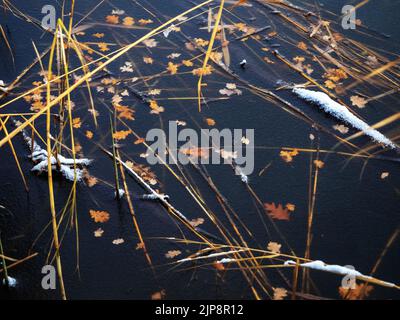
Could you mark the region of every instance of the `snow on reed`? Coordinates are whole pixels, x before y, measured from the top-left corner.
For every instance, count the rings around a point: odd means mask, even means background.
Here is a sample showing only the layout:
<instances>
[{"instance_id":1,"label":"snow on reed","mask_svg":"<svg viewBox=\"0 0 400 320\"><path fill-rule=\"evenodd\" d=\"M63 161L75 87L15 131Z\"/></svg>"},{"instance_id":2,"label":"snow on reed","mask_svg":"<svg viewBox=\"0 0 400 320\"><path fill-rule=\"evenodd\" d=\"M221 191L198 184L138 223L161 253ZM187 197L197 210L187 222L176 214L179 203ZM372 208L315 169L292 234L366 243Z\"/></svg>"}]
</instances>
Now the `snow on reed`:
<instances>
[{"instance_id":1,"label":"snow on reed","mask_svg":"<svg viewBox=\"0 0 400 320\"><path fill-rule=\"evenodd\" d=\"M67 180L74 181L76 176L76 181L81 181L83 177L83 170L79 168L74 169L74 163L79 166L87 166L93 161L85 158L81 159L70 159L58 154L57 159L53 156L51 156L51 163L56 170L57 161L60 165L59 171ZM25 131L22 131L23 137L25 141L30 149L32 153L31 158L33 162L38 162L30 171L39 171L37 172L47 171L48 167L48 158L47 151L43 149L38 145L36 141L31 139L26 133Z\"/></svg>"},{"instance_id":2,"label":"snow on reed","mask_svg":"<svg viewBox=\"0 0 400 320\"><path fill-rule=\"evenodd\" d=\"M301 98L309 102L319 105L322 110L347 123L351 125L355 128L363 132L377 142L389 147L393 149L397 149L399 147L397 145L385 136L378 131L372 128L366 123L353 114L344 106L338 103L333 100L326 94L322 92L314 91L301 88L294 88L293 92Z\"/></svg>"},{"instance_id":3,"label":"snow on reed","mask_svg":"<svg viewBox=\"0 0 400 320\"><path fill-rule=\"evenodd\" d=\"M358 271L354 269L350 268L346 266L335 265L331 265L327 264L320 260L317 260L300 264L301 267L328 272L338 274L344 276L349 276L358 277L364 280L372 280L374 279L370 276L365 275ZM387 287L395 287L397 286L393 283L379 280L380 284ZM296 262L292 260L287 260L283 265L296 265Z\"/></svg>"}]
</instances>

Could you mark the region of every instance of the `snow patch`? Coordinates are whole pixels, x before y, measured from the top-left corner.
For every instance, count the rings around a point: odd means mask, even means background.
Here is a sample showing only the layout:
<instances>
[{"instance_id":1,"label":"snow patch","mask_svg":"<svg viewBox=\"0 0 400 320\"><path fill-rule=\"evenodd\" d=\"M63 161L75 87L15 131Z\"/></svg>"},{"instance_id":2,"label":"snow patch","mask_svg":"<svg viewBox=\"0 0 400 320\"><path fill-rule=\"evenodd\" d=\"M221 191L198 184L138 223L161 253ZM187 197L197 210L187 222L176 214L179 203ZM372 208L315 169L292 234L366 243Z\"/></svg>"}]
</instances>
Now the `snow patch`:
<instances>
[{"instance_id":1,"label":"snow patch","mask_svg":"<svg viewBox=\"0 0 400 320\"><path fill-rule=\"evenodd\" d=\"M372 128L366 123L353 114L344 106L338 103L333 100L326 94L322 92L314 91L301 88L294 88L293 92L301 98L309 102L319 105L322 110L343 121L351 125L355 128L362 131L371 138L375 141L393 149L397 149L399 147L397 145L385 136L378 131Z\"/></svg>"}]
</instances>

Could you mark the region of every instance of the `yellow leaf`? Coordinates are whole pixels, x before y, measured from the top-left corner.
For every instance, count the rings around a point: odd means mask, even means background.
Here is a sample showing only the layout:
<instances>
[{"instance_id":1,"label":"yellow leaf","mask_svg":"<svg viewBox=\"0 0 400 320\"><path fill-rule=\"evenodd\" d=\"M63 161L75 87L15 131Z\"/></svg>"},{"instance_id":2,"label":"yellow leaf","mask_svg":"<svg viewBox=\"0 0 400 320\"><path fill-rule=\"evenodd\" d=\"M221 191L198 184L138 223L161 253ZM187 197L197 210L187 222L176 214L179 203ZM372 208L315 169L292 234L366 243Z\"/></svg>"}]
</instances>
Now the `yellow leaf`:
<instances>
[{"instance_id":1,"label":"yellow leaf","mask_svg":"<svg viewBox=\"0 0 400 320\"><path fill-rule=\"evenodd\" d=\"M73 118L72 123L73 127L77 129L81 127L81 120L78 116L77 118Z\"/></svg>"},{"instance_id":2,"label":"yellow leaf","mask_svg":"<svg viewBox=\"0 0 400 320\"><path fill-rule=\"evenodd\" d=\"M117 140L122 140L126 139L126 138L130 133L131 135L131 130L121 130L123 131L118 131L113 134L113 138Z\"/></svg>"},{"instance_id":3,"label":"yellow leaf","mask_svg":"<svg viewBox=\"0 0 400 320\"><path fill-rule=\"evenodd\" d=\"M93 137L93 132L92 132L88 130L87 132L86 130L86 134L85 134L88 139L92 139Z\"/></svg>"},{"instance_id":4,"label":"yellow leaf","mask_svg":"<svg viewBox=\"0 0 400 320\"><path fill-rule=\"evenodd\" d=\"M176 74L178 70L178 65L175 64L171 62L169 62L168 65L167 69L170 73L172 75Z\"/></svg>"},{"instance_id":5,"label":"yellow leaf","mask_svg":"<svg viewBox=\"0 0 400 320\"><path fill-rule=\"evenodd\" d=\"M135 21L134 22L134 18L130 17L125 17L123 20L123 25L127 26L131 26L134 25Z\"/></svg>"},{"instance_id":6,"label":"yellow leaf","mask_svg":"<svg viewBox=\"0 0 400 320\"><path fill-rule=\"evenodd\" d=\"M190 67L193 66L193 62L189 60L182 60L182 64L186 66L186 67Z\"/></svg>"}]
</instances>

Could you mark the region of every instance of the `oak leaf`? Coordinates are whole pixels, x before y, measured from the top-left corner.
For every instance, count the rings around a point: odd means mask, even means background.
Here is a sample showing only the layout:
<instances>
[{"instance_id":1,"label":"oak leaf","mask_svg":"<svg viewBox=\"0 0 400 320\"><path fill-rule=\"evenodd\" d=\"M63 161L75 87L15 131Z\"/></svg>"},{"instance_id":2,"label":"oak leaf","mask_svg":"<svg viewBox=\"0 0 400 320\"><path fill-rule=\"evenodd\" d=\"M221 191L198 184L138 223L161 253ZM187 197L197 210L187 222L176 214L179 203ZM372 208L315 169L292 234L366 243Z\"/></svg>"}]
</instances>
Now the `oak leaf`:
<instances>
[{"instance_id":1,"label":"oak leaf","mask_svg":"<svg viewBox=\"0 0 400 320\"><path fill-rule=\"evenodd\" d=\"M280 204L279 203L277 207L274 202L270 203L264 203L264 207L267 213L272 219L281 220L289 220L289 210L286 208L282 208L284 207Z\"/></svg>"}]
</instances>

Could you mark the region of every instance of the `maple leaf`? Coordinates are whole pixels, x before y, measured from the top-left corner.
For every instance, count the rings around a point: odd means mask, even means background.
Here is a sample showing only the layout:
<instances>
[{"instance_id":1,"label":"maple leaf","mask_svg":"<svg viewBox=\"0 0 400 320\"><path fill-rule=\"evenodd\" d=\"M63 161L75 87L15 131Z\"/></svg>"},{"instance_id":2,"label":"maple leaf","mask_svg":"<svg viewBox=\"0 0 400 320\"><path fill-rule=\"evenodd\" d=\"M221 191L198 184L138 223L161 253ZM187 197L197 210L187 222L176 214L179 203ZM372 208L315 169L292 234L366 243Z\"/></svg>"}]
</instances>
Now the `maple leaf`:
<instances>
[{"instance_id":1,"label":"maple leaf","mask_svg":"<svg viewBox=\"0 0 400 320\"><path fill-rule=\"evenodd\" d=\"M118 114L118 118L120 119L135 120L134 115L134 110L133 110L126 106L119 105L115 105L114 107Z\"/></svg>"},{"instance_id":2,"label":"maple leaf","mask_svg":"<svg viewBox=\"0 0 400 320\"><path fill-rule=\"evenodd\" d=\"M194 40L197 46L204 47L208 45L209 43L210 42L201 38L195 38Z\"/></svg>"},{"instance_id":3,"label":"maple leaf","mask_svg":"<svg viewBox=\"0 0 400 320\"><path fill-rule=\"evenodd\" d=\"M280 156L282 159L284 161L288 163L292 162L295 156L297 156L299 153L297 149L294 149L290 151L286 150L281 150L280 152Z\"/></svg>"},{"instance_id":4,"label":"maple leaf","mask_svg":"<svg viewBox=\"0 0 400 320\"><path fill-rule=\"evenodd\" d=\"M342 287L339 287L339 293L342 298L348 300L362 300L364 297L368 297L374 288L373 286L364 283L360 284L355 284L355 288L354 289Z\"/></svg>"},{"instance_id":5,"label":"maple leaf","mask_svg":"<svg viewBox=\"0 0 400 320\"><path fill-rule=\"evenodd\" d=\"M143 61L147 64L153 64L153 59L150 57L143 57Z\"/></svg>"},{"instance_id":6,"label":"maple leaf","mask_svg":"<svg viewBox=\"0 0 400 320\"><path fill-rule=\"evenodd\" d=\"M333 128L343 134L347 134L349 130L349 128L343 125L334 125Z\"/></svg>"},{"instance_id":7,"label":"maple leaf","mask_svg":"<svg viewBox=\"0 0 400 320\"><path fill-rule=\"evenodd\" d=\"M330 89L334 89L336 88L336 84L332 81L330 80L326 80L324 83L327 88Z\"/></svg>"},{"instance_id":8,"label":"maple leaf","mask_svg":"<svg viewBox=\"0 0 400 320\"><path fill-rule=\"evenodd\" d=\"M211 65L207 65L205 68L201 68L193 69L192 72L193 75L198 75L196 76L204 75L202 76L206 75L210 75L212 73L212 69L213 70Z\"/></svg>"},{"instance_id":9,"label":"maple leaf","mask_svg":"<svg viewBox=\"0 0 400 320\"><path fill-rule=\"evenodd\" d=\"M127 136L132 133L131 130L124 130L120 131L117 131L113 134L113 138L117 140L122 140L126 139Z\"/></svg>"},{"instance_id":10,"label":"maple leaf","mask_svg":"<svg viewBox=\"0 0 400 320\"><path fill-rule=\"evenodd\" d=\"M110 216L108 212L104 211L100 211L90 210L90 215L92 219L94 219L95 222L103 223L107 222L110 218Z\"/></svg>"},{"instance_id":11,"label":"maple leaf","mask_svg":"<svg viewBox=\"0 0 400 320\"><path fill-rule=\"evenodd\" d=\"M172 250L168 251L165 255L166 258L171 259L181 254L181 251L179 250Z\"/></svg>"},{"instance_id":12,"label":"maple leaf","mask_svg":"<svg viewBox=\"0 0 400 320\"><path fill-rule=\"evenodd\" d=\"M98 229L94 231L94 236L97 237L102 237L102 236L104 232L104 230L100 228L98 228Z\"/></svg>"},{"instance_id":13,"label":"maple leaf","mask_svg":"<svg viewBox=\"0 0 400 320\"><path fill-rule=\"evenodd\" d=\"M357 106L359 108L363 108L365 107L367 102L368 102L365 98L355 95L356 96L351 96L350 99L352 103L353 106Z\"/></svg>"},{"instance_id":14,"label":"maple leaf","mask_svg":"<svg viewBox=\"0 0 400 320\"><path fill-rule=\"evenodd\" d=\"M299 42L297 45L298 48L305 51L307 50L307 45L303 42Z\"/></svg>"},{"instance_id":15,"label":"maple leaf","mask_svg":"<svg viewBox=\"0 0 400 320\"><path fill-rule=\"evenodd\" d=\"M93 132L89 131L90 130L87 130L85 136L86 134L86 136L88 139L92 139L93 137Z\"/></svg>"},{"instance_id":16,"label":"maple leaf","mask_svg":"<svg viewBox=\"0 0 400 320\"><path fill-rule=\"evenodd\" d=\"M103 42L100 43L98 43L97 46L98 46L100 51L105 52L110 50L108 46L109 45Z\"/></svg>"},{"instance_id":17,"label":"maple leaf","mask_svg":"<svg viewBox=\"0 0 400 320\"><path fill-rule=\"evenodd\" d=\"M164 111L164 108L158 105L157 101L155 100L151 100L149 105L152 110L149 112L152 114L158 114Z\"/></svg>"},{"instance_id":18,"label":"maple leaf","mask_svg":"<svg viewBox=\"0 0 400 320\"><path fill-rule=\"evenodd\" d=\"M280 252L281 247L282 245L276 242L269 242L267 248L267 250L271 251L271 252L279 254Z\"/></svg>"},{"instance_id":19,"label":"maple leaf","mask_svg":"<svg viewBox=\"0 0 400 320\"><path fill-rule=\"evenodd\" d=\"M341 69L329 68L325 73L323 76L325 78L334 82L339 82L340 80L347 79L348 77L346 73L346 72Z\"/></svg>"},{"instance_id":20,"label":"maple leaf","mask_svg":"<svg viewBox=\"0 0 400 320\"><path fill-rule=\"evenodd\" d=\"M152 39L147 39L142 42L146 45L144 46L146 46L150 48L155 47L156 47L158 43L155 39L151 38Z\"/></svg>"},{"instance_id":21,"label":"maple leaf","mask_svg":"<svg viewBox=\"0 0 400 320\"><path fill-rule=\"evenodd\" d=\"M110 24L118 24L119 22L119 16L115 15L110 15L106 16L106 22Z\"/></svg>"},{"instance_id":22,"label":"maple leaf","mask_svg":"<svg viewBox=\"0 0 400 320\"><path fill-rule=\"evenodd\" d=\"M92 176L87 176L89 177L85 177L87 178L85 179L88 186L91 187L92 187L97 184L98 181L96 177Z\"/></svg>"},{"instance_id":23,"label":"maple leaf","mask_svg":"<svg viewBox=\"0 0 400 320\"><path fill-rule=\"evenodd\" d=\"M167 69L170 73L172 75L176 74L178 70L178 65L175 64L171 62L169 62L168 65Z\"/></svg>"},{"instance_id":24,"label":"maple leaf","mask_svg":"<svg viewBox=\"0 0 400 320\"><path fill-rule=\"evenodd\" d=\"M278 220L289 220L289 210L286 208L282 208L284 207L280 204L279 203L277 207L274 202L270 203L264 203L264 207L268 215L272 218Z\"/></svg>"},{"instance_id":25,"label":"maple leaf","mask_svg":"<svg viewBox=\"0 0 400 320\"><path fill-rule=\"evenodd\" d=\"M273 300L283 300L287 295L287 290L283 288L273 288Z\"/></svg>"},{"instance_id":26,"label":"maple leaf","mask_svg":"<svg viewBox=\"0 0 400 320\"><path fill-rule=\"evenodd\" d=\"M123 25L127 26L131 26L134 25L135 21L134 18L127 16L129 17L125 17L123 20Z\"/></svg>"},{"instance_id":27,"label":"maple leaf","mask_svg":"<svg viewBox=\"0 0 400 320\"><path fill-rule=\"evenodd\" d=\"M77 129L81 127L81 120L78 116L77 118L73 118L72 123L73 127Z\"/></svg>"}]
</instances>

